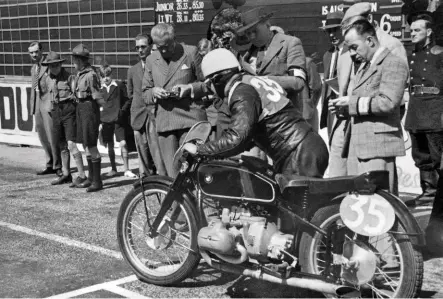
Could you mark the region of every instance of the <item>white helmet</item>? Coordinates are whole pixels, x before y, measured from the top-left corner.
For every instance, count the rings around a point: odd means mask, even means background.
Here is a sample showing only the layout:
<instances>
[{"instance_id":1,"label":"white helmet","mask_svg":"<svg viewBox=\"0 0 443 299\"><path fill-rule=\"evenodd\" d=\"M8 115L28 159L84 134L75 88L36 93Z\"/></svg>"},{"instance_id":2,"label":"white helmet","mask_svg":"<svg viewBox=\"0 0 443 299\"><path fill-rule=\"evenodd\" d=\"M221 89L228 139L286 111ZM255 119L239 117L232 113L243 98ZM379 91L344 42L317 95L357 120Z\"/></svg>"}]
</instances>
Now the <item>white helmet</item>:
<instances>
[{"instance_id":1,"label":"white helmet","mask_svg":"<svg viewBox=\"0 0 443 299\"><path fill-rule=\"evenodd\" d=\"M238 68L240 71L240 65L237 59L234 54L230 51L226 49L222 48L218 48L211 51L203 57L201 65L202 72L205 78L211 75L219 72L225 70L233 68Z\"/></svg>"}]
</instances>

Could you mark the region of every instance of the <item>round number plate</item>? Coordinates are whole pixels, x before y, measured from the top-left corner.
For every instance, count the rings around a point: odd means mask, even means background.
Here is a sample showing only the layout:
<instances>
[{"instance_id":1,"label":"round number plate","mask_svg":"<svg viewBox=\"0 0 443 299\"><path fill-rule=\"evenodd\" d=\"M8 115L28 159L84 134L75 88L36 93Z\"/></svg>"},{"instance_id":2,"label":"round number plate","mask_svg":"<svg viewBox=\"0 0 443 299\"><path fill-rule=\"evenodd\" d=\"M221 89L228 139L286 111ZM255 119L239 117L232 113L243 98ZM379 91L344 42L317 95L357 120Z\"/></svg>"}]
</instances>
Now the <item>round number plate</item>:
<instances>
[{"instance_id":1,"label":"round number plate","mask_svg":"<svg viewBox=\"0 0 443 299\"><path fill-rule=\"evenodd\" d=\"M367 195L349 194L341 201L340 210L340 215L345 225L353 231L361 235L368 236L376 236L388 232L393 226L395 219L395 213L394 209L389 202L378 194Z\"/></svg>"}]
</instances>

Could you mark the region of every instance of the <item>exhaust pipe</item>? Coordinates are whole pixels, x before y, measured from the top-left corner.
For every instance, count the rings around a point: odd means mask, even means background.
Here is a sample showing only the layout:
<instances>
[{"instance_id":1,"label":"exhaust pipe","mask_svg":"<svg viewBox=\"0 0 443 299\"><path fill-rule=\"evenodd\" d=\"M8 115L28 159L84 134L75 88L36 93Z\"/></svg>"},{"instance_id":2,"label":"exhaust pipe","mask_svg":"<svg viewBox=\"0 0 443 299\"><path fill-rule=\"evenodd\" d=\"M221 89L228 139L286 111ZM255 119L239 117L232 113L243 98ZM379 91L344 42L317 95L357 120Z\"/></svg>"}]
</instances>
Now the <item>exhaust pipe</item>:
<instances>
[{"instance_id":1,"label":"exhaust pipe","mask_svg":"<svg viewBox=\"0 0 443 299\"><path fill-rule=\"evenodd\" d=\"M214 261L210 265L214 268L224 272L243 275L257 279L279 284L282 285L286 285L298 288L307 289L346 298L351 298L360 297L360 292L355 288L327 282L323 280L315 278L304 277L296 278L298 277L293 277L285 279L276 277L263 272L259 270L252 270L240 265L228 265Z\"/></svg>"}]
</instances>

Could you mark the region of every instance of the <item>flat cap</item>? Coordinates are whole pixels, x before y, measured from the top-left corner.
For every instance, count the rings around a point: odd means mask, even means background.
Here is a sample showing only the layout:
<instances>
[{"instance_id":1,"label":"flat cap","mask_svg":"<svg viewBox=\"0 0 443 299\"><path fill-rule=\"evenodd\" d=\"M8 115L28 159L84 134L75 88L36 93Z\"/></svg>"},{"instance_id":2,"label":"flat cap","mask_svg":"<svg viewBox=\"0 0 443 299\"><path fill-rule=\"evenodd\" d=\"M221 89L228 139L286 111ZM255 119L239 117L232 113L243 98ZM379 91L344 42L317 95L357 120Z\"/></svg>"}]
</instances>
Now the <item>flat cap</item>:
<instances>
[{"instance_id":1,"label":"flat cap","mask_svg":"<svg viewBox=\"0 0 443 299\"><path fill-rule=\"evenodd\" d=\"M89 58L89 53L90 53L88 49L85 45L81 44L79 44L73 49L71 55L74 56L79 56Z\"/></svg>"}]
</instances>

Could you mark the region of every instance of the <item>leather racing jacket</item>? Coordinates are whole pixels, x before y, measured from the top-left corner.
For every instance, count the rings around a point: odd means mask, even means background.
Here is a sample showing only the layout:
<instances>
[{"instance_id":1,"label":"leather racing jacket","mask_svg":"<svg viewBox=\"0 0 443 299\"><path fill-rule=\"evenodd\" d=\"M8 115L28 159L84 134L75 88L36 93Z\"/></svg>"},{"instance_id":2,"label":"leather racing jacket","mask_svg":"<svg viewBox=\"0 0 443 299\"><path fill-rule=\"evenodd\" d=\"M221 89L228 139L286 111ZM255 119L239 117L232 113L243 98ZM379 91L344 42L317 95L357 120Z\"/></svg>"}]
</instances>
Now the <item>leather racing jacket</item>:
<instances>
[{"instance_id":1,"label":"leather racing jacket","mask_svg":"<svg viewBox=\"0 0 443 299\"><path fill-rule=\"evenodd\" d=\"M285 91L280 92L281 87L273 81L262 77L242 76L241 80L236 81L230 89L229 96L223 101L228 101L228 105L231 116L230 126L222 134L220 138L198 146L197 151L199 155L217 158L225 158L237 155L245 151L251 140L268 155L270 156L274 163L274 167L277 172L281 169L282 165L291 152L296 149L299 144L312 129L310 125L303 119L301 111L292 104L285 96Z\"/></svg>"}]
</instances>

